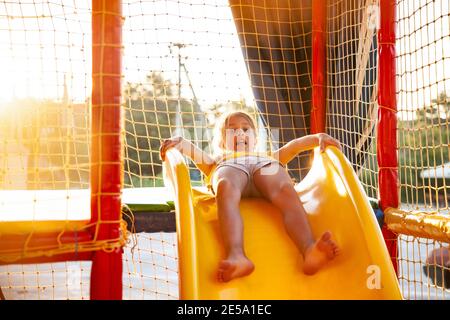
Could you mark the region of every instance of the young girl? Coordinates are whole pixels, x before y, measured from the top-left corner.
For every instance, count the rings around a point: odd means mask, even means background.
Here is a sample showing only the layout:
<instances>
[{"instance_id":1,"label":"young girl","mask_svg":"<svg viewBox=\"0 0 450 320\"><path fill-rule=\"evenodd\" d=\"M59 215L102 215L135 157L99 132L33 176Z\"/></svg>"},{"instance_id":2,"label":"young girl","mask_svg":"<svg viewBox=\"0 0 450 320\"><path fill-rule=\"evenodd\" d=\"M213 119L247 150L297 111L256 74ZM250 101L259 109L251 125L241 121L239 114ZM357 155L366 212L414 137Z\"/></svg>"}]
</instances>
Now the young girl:
<instances>
[{"instance_id":1,"label":"young girl","mask_svg":"<svg viewBox=\"0 0 450 320\"><path fill-rule=\"evenodd\" d=\"M304 257L303 272L308 275L314 274L338 254L338 248L333 240L330 232L325 232L318 239L314 239L306 214L292 181L284 166L294 158L298 153L319 146L322 152L328 144L340 148L339 142L326 134L321 133L294 139L276 151L270 156L255 153L256 141L256 127L255 122L249 114L241 111L234 111L223 116L217 127L218 131L217 138L221 153L217 158L213 158L184 138L178 137L164 140L160 149L160 156L164 161L166 151L172 147L176 147L181 152L192 159L198 168L210 179L212 190L216 197L219 221L227 257L219 263L218 274L218 280L224 282L250 274L254 269L254 265L245 254L243 244L243 225L239 207L241 197L263 197L279 208L283 217L284 224L288 234Z\"/></svg>"}]
</instances>

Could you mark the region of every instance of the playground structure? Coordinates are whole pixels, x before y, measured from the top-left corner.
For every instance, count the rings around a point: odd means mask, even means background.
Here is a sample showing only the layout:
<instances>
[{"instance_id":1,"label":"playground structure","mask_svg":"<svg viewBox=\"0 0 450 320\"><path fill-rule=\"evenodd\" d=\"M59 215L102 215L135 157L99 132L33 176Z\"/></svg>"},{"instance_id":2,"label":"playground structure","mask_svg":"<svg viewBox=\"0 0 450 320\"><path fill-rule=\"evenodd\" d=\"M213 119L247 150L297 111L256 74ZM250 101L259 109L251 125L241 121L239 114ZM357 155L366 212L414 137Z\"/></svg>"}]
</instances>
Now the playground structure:
<instances>
[{"instance_id":1,"label":"playground structure","mask_svg":"<svg viewBox=\"0 0 450 320\"><path fill-rule=\"evenodd\" d=\"M104 1L87 4L36 2L4 3L1 13L5 20L0 46L5 69L12 69L16 77L1 84L14 93L1 109L0 129L4 134L1 154L0 255L0 287L5 298L80 299L133 299L186 297L177 288L185 279L178 276L179 257L175 233L128 233L120 213L132 211L136 220L141 211L170 211L170 186L163 187L163 166L158 155L159 142L180 130L202 148L210 148L214 116L226 108L242 108L253 112L267 138L260 146L264 151L308 133L326 132L343 142L343 151L369 197L377 199L385 217L383 233L403 295L407 299L449 299L449 291L428 279L421 271L427 257L435 248L446 247L449 240L449 221L448 181L434 178L445 171L444 164L449 161L449 103L448 96L449 33L448 6L444 1L431 1L419 5L414 1L279 1L275 4L251 1L193 1L189 3L169 1ZM297 182L307 180L311 162L311 153L304 153L288 165L289 171ZM202 177L189 162L191 185L202 186ZM427 267L444 274L448 269L436 261ZM175 54L170 47L187 45ZM422 169L437 173L421 177ZM183 81L180 71L181 64L188 79ZM181 54L187 59L180 64Z\"/></svg>"},{"instance_id":2,"label":"playground structure","mask_svg":"<svg viewBox=\"0 0 450 320\"><path fill-rule=\"evenodd\" d=\"M305 208L314 234L320 234L331 229L336 239L345 250L316 276L308 276L299 271L303 262L299 257L298 250L286 234L280 213L276 208L265 200L256 198L241 199L240 210L244 224L245 252L256 265L255 271L249 276L226 283L217 282L217 263L225 255L220 238L220 232L214 196L206 190L192 189L187 168L181 155L176 151L169 151L167 163L169 179L175 187L175 202L177 210L177 230L182 230L178 236L180 299L198 299L349 299L402 299L396 276L371 206L351 166L337 149L330 148L322 155L317 147L314 153L314 160L309 172L295 188ZM341 276L351 273L351 278ZM374 278L375 273L379 275L378 280ZM338 287L339 297L335 294Z\"/></svg>"}]
</instances>

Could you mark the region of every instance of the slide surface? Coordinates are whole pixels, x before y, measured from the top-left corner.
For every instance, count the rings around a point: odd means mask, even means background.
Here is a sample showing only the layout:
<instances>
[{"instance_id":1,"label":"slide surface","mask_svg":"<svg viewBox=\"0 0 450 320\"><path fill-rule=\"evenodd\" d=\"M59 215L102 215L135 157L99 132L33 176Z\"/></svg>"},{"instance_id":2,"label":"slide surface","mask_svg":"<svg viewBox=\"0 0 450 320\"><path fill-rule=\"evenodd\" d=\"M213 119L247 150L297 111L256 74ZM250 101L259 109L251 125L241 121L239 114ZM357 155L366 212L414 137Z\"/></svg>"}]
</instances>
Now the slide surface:
<instances>
[{"instance_id":1,"label":"slide surface","mask_svg":"<svg viewBox=\"0 0 450 320\"><path fill-rule=\"evenodd\" d=\"M402 299L399 285L373 211L358 179L347 159L335 147L330 147L322 154L316 148L312 168L304 180L295 187L307 212L313 232L316 237L329 229L342 250L339 256L313 276L307 276L302 273L302 258L285 231L279 210L263 198L252 198L242 199L240 207L244 223L244 236L246 255L255 263L255 270L251 275L224 283L218 282L216 277L218 265L225 255L219 231L215 199L203 188L191 188L188 170L180 153L173 148L168 152L165 164L166 175L176 194L175 205L176 209L180 281L180 299Z\"/></svg>"}]
</instances>

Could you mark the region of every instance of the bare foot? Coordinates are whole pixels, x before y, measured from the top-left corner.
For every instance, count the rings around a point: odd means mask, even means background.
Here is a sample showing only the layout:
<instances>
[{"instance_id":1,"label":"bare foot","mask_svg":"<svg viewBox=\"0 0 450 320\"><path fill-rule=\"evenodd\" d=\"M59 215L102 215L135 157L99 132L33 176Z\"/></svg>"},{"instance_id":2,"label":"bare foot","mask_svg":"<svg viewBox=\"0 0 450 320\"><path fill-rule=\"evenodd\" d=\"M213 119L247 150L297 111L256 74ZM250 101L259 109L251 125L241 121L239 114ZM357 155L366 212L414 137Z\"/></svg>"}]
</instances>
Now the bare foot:
<instances>
[{"instance_id":1,"label":"bare foot","mask_svg":"<svg viewBox=\"0 0 450 320\"><path fill-rule=\"evenodd\" d=\"M305 274L309 275L313 275L320 269L328 262L336 257L339 253L339 249L336 243L331 240L331 234L328 230L312 245L307 249L305 254L303 270Z\"/></svg>"},{"instance_id":2,"label":"bare foot","mask_svg":"<svg viewBox=\"0 0 450 320\"><path fill-rule=\"evenodd\" d=\"M218 278L219 282L227 282L231 280L236 278L241 277L248 275L253 272L254 268L254 264L248 259L244 256L234 259L230 258L226 260L222 260L219 265Z\"/></svg>"}]
</instances>

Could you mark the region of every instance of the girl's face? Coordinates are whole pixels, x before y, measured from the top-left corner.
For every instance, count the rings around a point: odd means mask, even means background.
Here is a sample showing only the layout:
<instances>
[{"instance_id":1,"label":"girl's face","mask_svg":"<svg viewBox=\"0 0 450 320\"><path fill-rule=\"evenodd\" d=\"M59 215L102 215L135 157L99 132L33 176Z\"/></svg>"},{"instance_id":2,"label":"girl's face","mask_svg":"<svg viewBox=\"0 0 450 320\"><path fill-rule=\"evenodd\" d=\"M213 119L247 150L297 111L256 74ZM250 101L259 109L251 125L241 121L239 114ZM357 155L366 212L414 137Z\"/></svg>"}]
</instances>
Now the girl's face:
<instances>
[{"instance_id":1,"label":"girl's face","mask_svg":"<svg viewBox=\"0 0 450 320\"><path fill-rule=\"evenodd\" d=\"M244 117L238 115L232 116L228 119L228 122L224 128L225 129L224 136L224 145L225 149L230 151L241 152L245 151L250 152L254 151L256 144L256 134L250 122Z\"/></svg>"}]
</instances>

